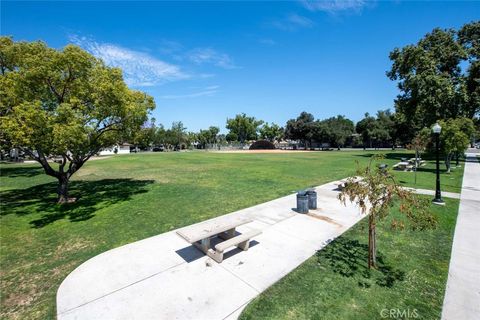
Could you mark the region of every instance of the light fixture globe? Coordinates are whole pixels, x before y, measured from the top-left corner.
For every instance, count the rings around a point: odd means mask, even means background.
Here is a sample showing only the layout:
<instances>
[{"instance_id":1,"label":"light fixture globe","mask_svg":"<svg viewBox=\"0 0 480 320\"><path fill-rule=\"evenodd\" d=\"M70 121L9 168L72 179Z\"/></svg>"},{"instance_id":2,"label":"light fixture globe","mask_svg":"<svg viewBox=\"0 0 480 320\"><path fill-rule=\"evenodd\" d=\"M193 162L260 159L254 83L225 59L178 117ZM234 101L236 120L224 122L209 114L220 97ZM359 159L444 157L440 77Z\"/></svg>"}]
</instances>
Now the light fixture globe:
<instances>
[{"instance_id":1,"label":"light fixture globe","mask_svg":"<svg viewBox=\"0 0 480 320\"><path fill-rule=\"evenodd\" d=\"M438 122L434 124L432 128L433 133L438 134L440 134L442 128L441 127Z\"/></svg>"}]
</instances>

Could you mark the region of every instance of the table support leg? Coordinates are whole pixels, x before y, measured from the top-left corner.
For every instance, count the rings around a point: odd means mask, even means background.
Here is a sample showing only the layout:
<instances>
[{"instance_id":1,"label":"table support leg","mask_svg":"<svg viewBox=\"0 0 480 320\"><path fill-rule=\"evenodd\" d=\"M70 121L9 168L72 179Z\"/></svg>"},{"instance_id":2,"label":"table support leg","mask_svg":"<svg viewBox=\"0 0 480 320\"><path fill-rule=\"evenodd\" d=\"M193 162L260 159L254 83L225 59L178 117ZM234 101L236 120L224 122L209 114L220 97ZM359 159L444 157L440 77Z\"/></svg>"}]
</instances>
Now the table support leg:
<instances>
[{"instance_id":1,"label":"table support leg","mask_svg":"<svg viewBox=\"0 0 480 320\"><path fill-rule=\"evenodd\" d=\"M222 233L218 234L218 237L224 240L227 240L232 238L236 236L235 228L232 228Z\"/></svg>"},{"instance_id":2,"label":"table support leg","mask_svg":"<svg viewBox=\"0 0 480 320\"><path fill-rule=\"evenodd\" d=\"M200 244L202 251L205 251L203 252L207 253L209 248L210 248L210 238L205 238L207 239L202 239Z\"/></svg>"}]
</instances>

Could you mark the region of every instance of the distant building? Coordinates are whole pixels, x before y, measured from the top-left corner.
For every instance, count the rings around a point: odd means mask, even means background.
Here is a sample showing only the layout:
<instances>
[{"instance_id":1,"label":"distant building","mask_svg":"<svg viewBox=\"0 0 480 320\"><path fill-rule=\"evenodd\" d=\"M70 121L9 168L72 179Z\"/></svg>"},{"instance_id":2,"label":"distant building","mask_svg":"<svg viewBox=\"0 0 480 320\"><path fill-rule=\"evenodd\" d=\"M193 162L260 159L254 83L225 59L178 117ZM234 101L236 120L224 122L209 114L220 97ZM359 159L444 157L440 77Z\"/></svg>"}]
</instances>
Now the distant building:
<instances>
[{"instance_id":1,"label":"distant building","mask_svg":"<svg viewBox=\"0 0 480 320\"><path fill-rule=\"evenodd\" d=\"M100 156L109 155L122 154L126 154L130 153L130 148L131 144L125 143L121 144L119 144L112 146L112 147L101 150L99 153Z\"/></svg>"}]
</instances>

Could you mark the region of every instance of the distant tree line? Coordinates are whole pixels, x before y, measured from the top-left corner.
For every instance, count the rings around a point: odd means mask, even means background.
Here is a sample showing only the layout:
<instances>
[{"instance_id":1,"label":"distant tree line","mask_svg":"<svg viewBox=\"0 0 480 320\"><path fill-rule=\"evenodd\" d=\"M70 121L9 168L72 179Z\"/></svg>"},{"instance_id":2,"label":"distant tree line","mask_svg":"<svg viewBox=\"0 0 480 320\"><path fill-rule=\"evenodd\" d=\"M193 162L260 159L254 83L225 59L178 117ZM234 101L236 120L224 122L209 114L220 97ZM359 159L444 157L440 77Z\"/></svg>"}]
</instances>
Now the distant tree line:
<instances>
[{"instance_id":1,"label":"distant tree line","mask_svg":"<svg viewBox=\"0 0 480 320\"><path fill-rule=\"evenodd\" d=\"M206 129L202 129L197 132L188 132L182 122L174 122L170 128L166 129L162 124L156 125L154 118L148 120L135 135L131 142L141 149L148 149L158 145L164 146L166 150L177 150L192 147L204 149L210 146L232 143L244 144L258 140L266 140L272 142L278 142L286 140L297 143L299 147L310 148L321 144L336 148L347 147L366 147L370 148L383 147L390 147L394 145L398 136L394 122L394 115L388 110L378 111L376 116L371 116L367 113L363 119L356 124L351 120L341 115L322 120L315 119L313 115L307 112L303 112L296 118L288 120L284 127L274 123L265 122L242 113L226 121L227 135L220 134L220 127L212 126Z\"/></svg>"}]
</instances>

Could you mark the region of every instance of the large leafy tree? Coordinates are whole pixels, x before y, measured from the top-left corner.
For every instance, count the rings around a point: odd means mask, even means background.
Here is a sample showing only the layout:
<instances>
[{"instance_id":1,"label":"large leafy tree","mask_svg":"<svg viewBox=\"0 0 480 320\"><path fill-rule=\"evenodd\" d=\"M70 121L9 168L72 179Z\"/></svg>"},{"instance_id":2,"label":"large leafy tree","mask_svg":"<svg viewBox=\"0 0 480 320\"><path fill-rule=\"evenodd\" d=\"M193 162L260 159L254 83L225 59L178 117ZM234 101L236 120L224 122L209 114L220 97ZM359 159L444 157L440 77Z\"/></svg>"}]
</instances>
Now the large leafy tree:
<instances>
[{"instance_id":1,"label":"large leafy tree","mask_svg":"<svg viewBox=\"0 0 480 320\"><path fill-rule=\"evenodd\" d=\"M356 125L356 131L361 135L363 143L365 148L366 148L368 144L371 148L373 146L373 142L375 131L374 133L374 129L376 125L376 119L367 112L362 120L359 121Z\"/></svg>"},{"instance_id":2,"label":"large leafy tree","mask_svg":"<svg viewBox=\"0 0 480 320\"><path fill-rule=\"evenodd\" d=\"M436 28L432 32L427 34L416 44L394 49L389 55L393 63L391 69L386 75L392 80L397 81L400 92L395 101L396 112L401 115L399 118L409 130L412 136L422 128L429 127L438 119L445 119L461 117L473 118L478 115L480 108L480 68L478 59L480 39L480 22L473 22L462 27L460 31L450 29L444 30ZM467 65L466 70L462 70L463 63Z\"/></svg>"},{"instance_id":3,"label":"large leafy tree","mask_svg":"<svg viewBox=\"0 0 480 320\"><path fill-rule=\"evenodd\" d=\"M200 132L196 135L197 141L198 141L201 148L205 148L207 144L216 144L218 141L218 135L220 130L219 128L214 126L210 126L208 129L204 130L203 129L199 131Z\"/></svg>"},{"instance_id":4,"label":"large leafy tree","mask_svg":"<svg viewBox=\"0 0 480 320\"><path fill-rule=\"evenodd\" d=\"M458 118L456 119L449 119L445 121L440 121L442 129L440 137L442 148L445 154L445 165L449 174L451 170L451 160L456 157L458 166L458 160L461 154L463 154L467 149L470 143L470 139L475 132L474 122L468 118Z\"/></svg>"},{"instance_id":5,"label":"large leafy tree","mask_svg":"<svg viewBox=\"0 0 480 320\"><path fill-rule=\"evenodd\" d=\"M357 123L356 128L357 133L361 134L364 143L364 147L368 145L371 147L376 146L374 147L389 145L394 145L395 141L396 132L395 128L394 115L388 110L379 110L375 117L370 115L371 114L366 113L364 118Z\"/></svg>"},{"instance_id":6,"label":"large leafy tree","mask_svg":"<svg viewBox=\"0 0 480 320\"><path fill-rule=\"evenodd\" d=\"M307 140L309 143L313 139L314 133L314 127L316 126L314 122L314 116L309 113L304 111L295 119L288 120L285 129L285 136L287 139L298 140L302 141L306 146Z\"/></svg>"},{"instance_id":7,"label":"large leafy tree","mask_svg":"<svg viewBox=\"0 0 480 320\"><path fill-rule=\"evenodd\" d=\"M135 146L135 147L139 147L141 149L146 149L150 148L153 144L155 140L155 136L157 131L157 128L155 122L155 118L153 118L148 122L144 123L138 131L134 132L131 139Z\"/></svg>"},{"instance_id":8,"label":"large leafy tree","mask_svg":"<svg viewBox=\"0 0 480 320\"><path fill-rule=\"evenodd\" d=\"M375 130L374 134L378 140L384 143L389 143L393 145L395 144L395 135L396 135L394 123L394 115L388 110L381 110L377 111L376 117L376 121Z\"/></svg>"},{"instance_id":9,"label":"large leafy tree","mask_svg":"<svg viewBox=\"0 0 480 320\"><path fill-rule=\"evenodd\" d=\"M165 140L167 144L174 147L174 149L179 150L182 148L182 145L187 143L188 142L188 138L186 130L187 129L180 120L172 123L172 125L170 129L166 130L165 135Z\"/></svg>"},{"instance_id":10,"label":"large leafy tree","mask_svg":"<svg viewBox=\"0 0 480 320\"><path fill-rule=\"evenodd\" d=\"M278 125L274 123L271 124L271 125L267 122L261 127L259 131L260 133L260 137L273 143L276 139L278 141L282 139L284 135L284 129Z\"/></svg>"},{"instance_id":11,"label":"large leafy tree","mask_svg":"<svg viewBox=\"0 0 480 320\"><path fill-rule=\"evenodd\" d=\"M21 150L40 163L46 174L58 179L58 203L70 202L68 195L68 183L71 176L83 166L85 162L102 149L119 142L145 122L149 111L155 106L152 98L144 93L129 89L124 82L120 69L108 67L102 62L77 46L69 45L61 50L52 49L42 42L14 42L10 37L0 37L0 128L2 132L2 140ZM61 159L58 167L49 161L50 156Z\"/></svg>"},{"instance_id":12,"label":"large leafy tree","mask_svg":"<svg viewBox=\"0 0 480 320\"><path fill-rule=\"evenodd\" d=\"M242 114L238 114L233 118L227 120L226 128L231 131L228 134L229 140L237 140L243 143L248 140L256 140L259 126L263 124L263 120L258 120L254 117L250 117L243 113Z\"/></svg>"},{"instance_id":13,"label":"large leafy tree","mask_svg":"<svg viewBox=\"0 0 480 320\"><path fill-rule=\"evenodd\" d=\"M458 40L465 50L470 64L465 78L465 93L466 105L468 113L467 116L471 117L480 111L480 36L480 22L478 21L464 25L458 32Z\"/></svg>"},{"instance_id":14,"label":"large leafy tree","mask_svg":"<svg viewBox=\"0 0 480 320\"><path fill-rule=\"evenodd\" d=\"M338 116L326 119L321 122L321 127L325 130L323 133L324 136L322 142L329 142L333 146L335 146L339 149L344 146L348 138L354 133L355 128L353 122L344 116L338 115ZM319 131L322 132L322 130Z\"/></svg>"}]
</instances>

